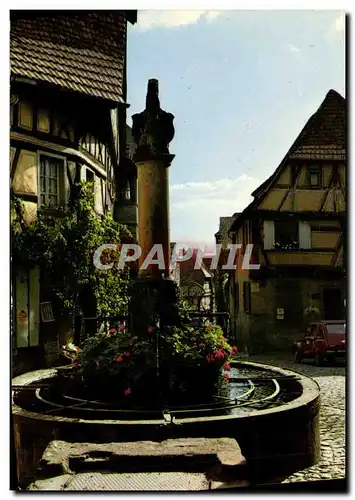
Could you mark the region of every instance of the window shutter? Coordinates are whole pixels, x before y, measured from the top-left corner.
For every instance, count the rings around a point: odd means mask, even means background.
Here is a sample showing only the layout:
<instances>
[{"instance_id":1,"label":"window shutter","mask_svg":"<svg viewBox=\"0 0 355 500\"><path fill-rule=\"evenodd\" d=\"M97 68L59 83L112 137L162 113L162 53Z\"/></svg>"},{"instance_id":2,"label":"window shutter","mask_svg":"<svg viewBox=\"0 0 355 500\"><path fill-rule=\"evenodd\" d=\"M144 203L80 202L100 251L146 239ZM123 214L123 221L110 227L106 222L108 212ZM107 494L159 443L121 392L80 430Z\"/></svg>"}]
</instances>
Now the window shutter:
<instances>
[{"instance_id":1,"label":"window shutter","mask_svg":"<svg viewBox=\"0 0 355 500\"><path fill-rule=\"evenodd\" d=\"M275 230L274 221L268 220L264 220L263 226L264 236L264 249L273 249L275 244Z\"/></svg>"},{"instance_id":2,"label":"window shutter","mask_svg":"<svg viewBox=\"0 0 355 500\"><path fill-rule=\"evenodd\" d=\"M311 228L309 224L305 222L300 221L299 224L299 248L302 249L310 249L311 247Z\"/></svg>"},{"instance_id":3,"label":"window shutter","mask_svg":"<svg viewBox=\"0 0 355 500\"><path fill-rule=\"evenodd\" d=\"M23 270L19 269L16 274L16 292L15 290L16 298L16 348L28 347L28 278L27 273Z\"/></svg>"}]
</instances>

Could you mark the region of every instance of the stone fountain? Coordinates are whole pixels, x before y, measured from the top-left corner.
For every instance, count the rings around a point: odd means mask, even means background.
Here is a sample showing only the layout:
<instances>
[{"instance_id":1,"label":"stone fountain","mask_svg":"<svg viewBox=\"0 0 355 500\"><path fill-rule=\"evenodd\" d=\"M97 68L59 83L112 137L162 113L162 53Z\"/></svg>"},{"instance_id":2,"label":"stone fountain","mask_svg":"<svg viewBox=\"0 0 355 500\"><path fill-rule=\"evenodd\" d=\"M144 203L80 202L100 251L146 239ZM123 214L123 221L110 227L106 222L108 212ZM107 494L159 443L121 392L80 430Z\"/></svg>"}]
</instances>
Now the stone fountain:
<instances>
[{"instance_id":1,"label":"stone fountain","mask_svg":"<svg viewBox=\"0 0 355 500\"><path fill-rule=\"evenodd\" d=\"M214 480L224 481L218 471L248 483L260 483L285 476L315 463L319 460L319 388L313 380L296 373L274 367L241 361L233 361L227 396L213 402L175 406L162 406L158 383L155 406L148 409L123 408L100 401L74 396L61 384L58 369L41 370L21 375L13 380L13 418L19 483L25 485L38 474L45 478L60 475L70 482L78 471L98 471L101 466L117 475L126 469L129 456L130 472L165 471L169 468L186 474L198 471L214 470ZM157 80L149 80L145 111L133 116L133 133L137 146L135 161L138 169L139 243L142 249L139 274L134 284L130 306L130 318L132 330L143 338L151 325L158 325L160 331L168 326L181 324L182 319L179 313L177 286L170 276L169 205L169 168L174 157L169 151L169 144L174 136L173 115L160 109ZM150 265L145 268L143 263L156 244L161 245L164 266ZM156 377L161 383L159 337L157 333L156 340Z\"/></svg>"}]
</instances>

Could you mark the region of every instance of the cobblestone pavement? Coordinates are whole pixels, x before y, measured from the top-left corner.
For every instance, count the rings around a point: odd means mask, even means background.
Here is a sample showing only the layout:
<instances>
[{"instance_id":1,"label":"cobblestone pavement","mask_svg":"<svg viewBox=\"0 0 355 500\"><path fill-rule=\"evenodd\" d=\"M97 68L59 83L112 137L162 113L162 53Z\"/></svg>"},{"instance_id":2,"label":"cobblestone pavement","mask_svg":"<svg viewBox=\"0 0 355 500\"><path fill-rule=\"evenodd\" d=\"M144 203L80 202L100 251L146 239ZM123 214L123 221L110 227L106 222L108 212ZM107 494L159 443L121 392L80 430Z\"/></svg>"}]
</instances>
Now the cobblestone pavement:
<instances>
[{"instance_id":1,"label":"cobblestone pavement","mask_svg":"<svg viewBox=\"0 0 355 500\"><path fill-rule=\"evenodd\" d=\"M343 479L345 475L345 456L346 452L345 433L345 418L346 392L345 381L346 369L345 364L341 360L331 366L325 366L321 367L315 366L313 360L304 361L300 364L292 361L291 355L277 353L273 355L250 356L249 360L273 365L296 371L312 378L319 384L321 393L320 429L321 447L321 459L318 464L288 477L284 482L292 482L327 479Z\"/></svg>"}]
</instances>

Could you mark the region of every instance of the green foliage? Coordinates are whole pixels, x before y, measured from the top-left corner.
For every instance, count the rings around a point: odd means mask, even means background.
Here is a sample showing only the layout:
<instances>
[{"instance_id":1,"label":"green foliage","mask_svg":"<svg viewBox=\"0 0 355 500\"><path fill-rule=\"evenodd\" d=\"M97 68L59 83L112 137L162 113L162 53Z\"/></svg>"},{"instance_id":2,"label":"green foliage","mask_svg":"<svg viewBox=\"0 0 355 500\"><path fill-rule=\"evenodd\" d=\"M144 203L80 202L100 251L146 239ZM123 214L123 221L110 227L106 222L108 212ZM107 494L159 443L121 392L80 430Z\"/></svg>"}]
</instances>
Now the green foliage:
<instances>
[{"instance_id":1,"label":"green foliage","mask_svg":"<svg viewBox=\"0 0 355 500\"><path fill-rule=\"evenodd\" d=\"M99 270L94 266L93 259L95 250L102 245L107 243L120 245L121 241L130 237L129 230L114 221L111 215L99 216L94 211L94 193L91 183L82 183L76 187L77 191L68 206L56 212L56 217L50 216L44 211L38 213L36 220L31 224L25 225L22 202L15 197L12 202L12 266L31 267L38 264L41 269L41 275L52 290L61 311L78 309L78 297L84 286L92 290L97 302L97 314L102 315L127 314L129 272L127 268L121 271L115 266L110 270ZM103 255L102 264L116 261L119 257L119 252L110 251Z\"/></svg>"}]
</instances>

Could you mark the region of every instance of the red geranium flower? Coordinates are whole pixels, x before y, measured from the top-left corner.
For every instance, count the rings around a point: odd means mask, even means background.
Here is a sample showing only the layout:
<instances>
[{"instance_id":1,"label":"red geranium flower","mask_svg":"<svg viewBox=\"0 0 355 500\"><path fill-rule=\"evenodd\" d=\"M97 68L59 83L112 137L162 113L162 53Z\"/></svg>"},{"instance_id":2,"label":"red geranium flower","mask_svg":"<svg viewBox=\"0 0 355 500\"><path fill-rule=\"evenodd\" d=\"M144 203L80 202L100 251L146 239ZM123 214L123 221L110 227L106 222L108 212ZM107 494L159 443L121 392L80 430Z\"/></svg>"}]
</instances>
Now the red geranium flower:
<instances>
[{"instance_id":1,"label":"red geranium flower","mask_svg":"<svg viewBox=\"0 0 355 500\"><path fill-rule=\"evenodd\" d=\"M231 369L231 368L230 364L226 364L225 363L224 368L226 371L230 371Z\"/></svg>"},{"instance_id":2,"label":"red geranium flower","mask_svg":"<svg viewBox=\"0 0 355 500\"><path fill-rule=\"evenodd\" d=\"M224 374L224 379L227 380L230 378L230 375L227 373Z\"/></svg>"},{"instance_id":3,"label":"red geranium flower","mask_svg":"<svg viewBox=\"0 0 355 500\"><path fill-rule=\"evenodd\" d=\"M111 328L109 331L109 333L113 334L118 332L117 331L115 328Z\"/></svg>"},{"instance_id":4,"label":"red geranium flower","mask_svg":"<svg viewBox=\"0 0 355 500\"><path fill-rule=\"evenodd\" d=\"M131 388L128 388L124 390L124 395L127 396L130 394L131 394L132 391Z\"/></svg>"},{"instance_id":5,"label":"red geranium flower","mask_svg":"<svg viewBox=\"0 0 355 500\"><path fill-rule=\"evenodd\" d=\"M219 359L223 359L225 356L225 355L221 350L217 349L214 354L215 358Z\"/></svg>"},{"instance_id":6,"label":"red geranium flower","mask_svg":"<svg viewBox=\"0 0 355 500\"><path fill-rule=\"evenodd\" d=\"M237 346L233 346L232 348L232 352L234 353L238 352L238 347Z\"/></svg>"},{"instance_id":7,"label":"red geranium flower","mask_svg":"<svg viewBox=\"0 0 355 500\"><path fill-rule=\"evenodd\" d=\"M125 328L125 326L122 322L119 326L120 331L121 330L124 330Z\"/></svg>"},{"instance_id":8,"label":"red geranium flower","mask_svg":"<svg viewBox=\"0 0 355 500\"><path fill-rule=\"evenodd\" d=\"M128 356L129 358L130 354L129 352L125 352L124 354L127 358Z\"/></svg>"},{"instance_id":9,"label":"red geranium flower","mask_svg":"<svg viewBox=\"0 0 355 500\"><path fill-rule=\"evenodd\" d=\"M150 325L148 328L148 333L152 333L153 329L152 325L151 327Z\"/></svg>"}]
</instances>

